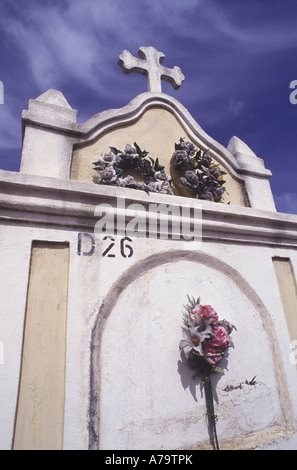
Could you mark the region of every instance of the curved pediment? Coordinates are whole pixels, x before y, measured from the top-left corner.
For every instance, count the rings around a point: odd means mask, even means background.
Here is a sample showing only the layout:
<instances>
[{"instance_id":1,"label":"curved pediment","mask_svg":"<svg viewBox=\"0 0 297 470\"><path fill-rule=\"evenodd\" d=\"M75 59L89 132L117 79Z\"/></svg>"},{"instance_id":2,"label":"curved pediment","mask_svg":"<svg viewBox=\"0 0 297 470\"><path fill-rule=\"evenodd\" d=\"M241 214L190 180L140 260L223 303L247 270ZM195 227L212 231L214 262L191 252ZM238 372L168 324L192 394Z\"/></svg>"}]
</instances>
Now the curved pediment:
<instances>
[{"instance_id":1,"label":"curved pediment","mask_svg":"<svg viewBox=\"0 0 297 470\"><path fill-rule=\"evenodd\" d=\"M29 102L29 110L22 113L24 140L22 153L21 172L29 174L88 182L93 183L94 170L93 162L97 161L101 154L109 151L109 147L124 148L126 144L137 143L141 148L147 150L152 158L165 167L166 172L171 173L170 160L175 149L175 145L181 138L192 143L203 151L209 148L211 159L226 173L224 198L220 202L240 206L247 206L272 211L276 211L269 183L271 172L265 168L263 160L257 157L251 149L237 137L233 137L226 148L217 142L204 131L182 104L172 97L160 92L148 92L138 95L126 106L120 109L112 109L97 114L84 123L76 123L76 110L71 108L59 91L50 90L38 98ZM186 196L179 183L175 181L174 194Z\"/></svg>"},{"instance_id":2,"label":"curved pediment","mask_svg":"<svg viewBox=\"0 0 297 470\"><path fill-rule=\"evenodd\" d=\"M116 110L110 110L96 115L83 124L79 125L78 129L81 135L74 147L71 169L71 179L81 181L92 182L95 174L92 163L98 159L101 154L109 151L109 147L124 148L127 143L132 144L136 142L142 149L146 149L154 160L158 158L167 173L173 175L170 166L170 160L175 148L175 143L179 142L180 138L190 141L203 150L209 149L214 162L219 164L226 173L226 191L223 202L241 206L249 205L247 200L241 168L235 156L227 149L210 137L193 118L184 106L173 98L163 93L154 93L148 92L139 95L123 108ZM186 196L177 182L173 194Z\"/></svg>"}]
</instances>

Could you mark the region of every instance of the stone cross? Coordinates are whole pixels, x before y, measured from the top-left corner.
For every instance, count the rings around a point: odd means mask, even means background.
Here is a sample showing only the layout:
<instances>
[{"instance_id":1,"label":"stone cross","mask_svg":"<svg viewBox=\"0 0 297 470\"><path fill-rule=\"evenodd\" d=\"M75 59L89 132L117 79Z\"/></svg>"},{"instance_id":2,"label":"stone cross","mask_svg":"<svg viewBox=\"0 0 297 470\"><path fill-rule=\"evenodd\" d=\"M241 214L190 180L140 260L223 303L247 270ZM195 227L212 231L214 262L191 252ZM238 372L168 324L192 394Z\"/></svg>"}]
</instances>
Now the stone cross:
<instances>
[{"instance_id":1,"label":"stone cross","mask_svg":"<svg viewBox=\"0 0 297 470\"><path fill-rule=\"evenodd\" d=\"M162 79L172 84L173 88L177 90L181 85L185 77L178 66L174 66L172 69L165 67L161 64L166 56L162 52L158 51L153 47L140 47L138 53L139 58L133 56L129 51L125 50L119 55L118 63L121 67L124 73L128 74L132 72L136 72L144 75L147 77L148 85L148 91L153 92L161 92L161 79Z\"/></svg>"}]
</instances>

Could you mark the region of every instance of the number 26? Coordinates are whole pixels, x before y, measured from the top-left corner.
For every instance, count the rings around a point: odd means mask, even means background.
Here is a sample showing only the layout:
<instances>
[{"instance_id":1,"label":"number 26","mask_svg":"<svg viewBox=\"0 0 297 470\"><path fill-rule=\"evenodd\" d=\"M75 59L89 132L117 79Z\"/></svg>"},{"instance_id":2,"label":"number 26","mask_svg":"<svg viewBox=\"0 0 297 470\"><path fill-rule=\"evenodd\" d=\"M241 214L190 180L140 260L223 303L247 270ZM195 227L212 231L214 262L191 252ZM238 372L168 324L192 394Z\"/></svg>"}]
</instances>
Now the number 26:
<instances>
[{"instance_id":1,"label":"number 26","mask_svg":"<svg viewBox=\"0 0 297 470\"><path fill-rule=\"evenodd\" d=\"M120 239L120 253L123 258L129 258L133 256L133 249L131 245L125 242L132 242L132 241L129 237L125 237ZM110 242L107 248L103 251L102 256L102 257L106 257L115 258L116 254L112 251L115 245L115 241L114 237L110 235L106 235L103 239L104 241L106 240L110 240Z\"/></svg>"}]
</instances>

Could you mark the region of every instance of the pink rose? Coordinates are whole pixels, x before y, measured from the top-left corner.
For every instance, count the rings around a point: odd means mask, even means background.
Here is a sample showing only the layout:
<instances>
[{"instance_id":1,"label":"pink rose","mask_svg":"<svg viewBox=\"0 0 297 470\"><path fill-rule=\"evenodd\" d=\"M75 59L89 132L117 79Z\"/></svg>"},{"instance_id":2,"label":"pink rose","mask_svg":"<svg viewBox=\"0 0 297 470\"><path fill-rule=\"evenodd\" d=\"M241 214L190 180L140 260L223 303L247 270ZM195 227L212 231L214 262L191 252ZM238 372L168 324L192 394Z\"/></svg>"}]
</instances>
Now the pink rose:
<instances>
[{"instance_id":1,"label":"pink rose","mask_svg":"<svg viewBox=\"0 0 297 470\"><path fill-rule=\"evenodd\" d=\"M197 320L200 320L201 316L202 305L196 304L194 308L190 313L190 317L192 321L197 322Z\"/></svg>"},{"instance_id":2,"label":"pink rose","mask_svg":"<svg viewBox=\"0 0 297 470\"><path fill-rule=\"evenodd\" d=\"M213 341L214 346L221 347L227 347L229 343L229 336L226 330L223 326L214 325L213 328L213 330L215 334L214 338L210 341Z\"/></svg>"},{"instance_id":3,"label":"pink rose","mask_svg":"<svg viewBox=\"0 0 297 470\"><path fill-rule=\"evenodd\" d=\"M205 357L205 358L209 364L214 365L221 361L222 357L223 359L224 352L227 348L229 344L229 335L224 327L218 325L214 325L213 328L214 336L209 340L205 340L202 347L205 355L210 357Z\"/></svg>"},{"instance_id":4,"label":"pink rose","mask_svg":"<svg viewBox=\"0 0 297 470\"><path fill-rule=\"evenodd\" d=\"M211 318L215 321L213 322L218 322L218 316L215 310L209 305L205 305L203 306L202 307L202 311L201 313L202 317L206 319Z\"/></svg>"},{"instance_id":5,"label":"pink rose","mask_svg":"<svg viewBox=\"0 0 297 470\"><path fill-rule=\"evenodd\" d=\"M202 319L207 319L212 318L214 322L218 322L218 316L215 310L209 305L200 305L198 303L190 313L190 316L193 321L195 321L199 315Z\"/></svg>"},{"instance_id":6,"label":"pink rose","mask_svg":"<svg viewBox=\"0 0 297 470\"><path fill-rule=\"evenodd\" d=\"M204 341L203 344L203 349L205 356L205 360L211 365L215 365L220 362L223 357L223 353L218 351L218 349L212 345L212 341L211 340L209 341Z\"/></svg>"}]
</instances>

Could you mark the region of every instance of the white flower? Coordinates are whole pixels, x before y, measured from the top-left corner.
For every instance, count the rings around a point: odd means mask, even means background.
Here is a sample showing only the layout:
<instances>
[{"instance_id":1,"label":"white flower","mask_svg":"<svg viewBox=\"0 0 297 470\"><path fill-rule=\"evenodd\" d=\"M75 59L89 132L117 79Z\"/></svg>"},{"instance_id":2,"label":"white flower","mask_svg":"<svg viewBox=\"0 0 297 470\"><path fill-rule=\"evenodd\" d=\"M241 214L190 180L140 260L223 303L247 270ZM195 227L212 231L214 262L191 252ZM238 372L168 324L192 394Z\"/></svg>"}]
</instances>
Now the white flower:
<instances>
[{"instance_id":1,"label":"white flower","mask_svg":"<svg viewBox=\"0 0 297 470\"><path fill-rule=\"evenodd\" d=\"M171 179L164 170L162 171L156 171L154 174L154 176L155 180L164 181L164 182L166 181L170 181Z\"/></svg>"},{"instance_id":2,"label":"white flower","mask_svg":"<svg viewBox=\"0 0 297 470\"><path fill-rule=\"evenodd\" d=\"M197 151L198 150L192 142L181 142L180 146L182 149L187 151L189 155L194 156Z\"/></svg>"},{"instance_id":3,"label":"white flower","mask_svg":"<svg viewBox=\"0 0 297 470\"><path fill-rule=\"evenodd\" d=\"M112 166L108 166L107 168L99 172L98 176L97 177L97 183L101 183L106 184L114 182L117 178L117 175L113 167Z\"/></svg>"},{"instance_id":4,"label":"white flower","mask_svg":"<svg viewBox=\"0 0 297 470\"><path fill-rule=\"evenodd\" d=\"M171 194L172 192L170 184L168 180L163 181L161 180L156 180L158 181L153 181L149 183L148 182L148 187L149 191L162 193L163 194Z\"/></svg>"},{"instance_id":5,"label":"white flower","mask_svg":"<svg viewBox=\"0 0 297 470\"><path fill-rule=\"evenodd\" d=\"M108 153L101 153L101 156L100 156L98 161L103 164L107 166L111 166L117 163L117 157L114 153L110 152Z\"/></svg>"},{"instance_id":6,"label":"white flower","mask_svg":"<svg viewBox=\"0 0 297 470\"><path fill-rule=\"evenodd\" d=\"M184 353L188 360L191 350L201 356L205 355L202 348L202 344L205 339L210 339L213 335L213 330L209 324L205 329L200 332L198 327L190 328L187 331L183 330L183 335L184 339L181 340L179 346Z\"/></svg>"},{"instance_id":7,"label":"white flower","mask_svg":"<svg viewBox=\"0 0 297 470\"><path fill-rule=\"evenodd\" d=\"M118 178L117 182L119 186L125 187L125 186L133 184L137 184L137 182L134 178L133 176L129 175L124 178Z\"/></svg>"},{"instance_id":8,"label":"white flower","mask_svg":"<svg viewBox=\"0 0 297 470\"><path fill-rule=\"evenodd\" d=\"M130 144L126 144L125 148L121 150L121 153L126 155L133 159L138 158L139 156L139 154L138 154L135 146Z\"/></svg>"}]
</instances>

